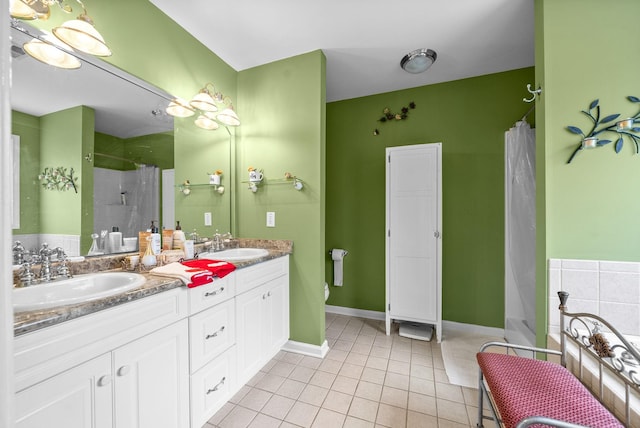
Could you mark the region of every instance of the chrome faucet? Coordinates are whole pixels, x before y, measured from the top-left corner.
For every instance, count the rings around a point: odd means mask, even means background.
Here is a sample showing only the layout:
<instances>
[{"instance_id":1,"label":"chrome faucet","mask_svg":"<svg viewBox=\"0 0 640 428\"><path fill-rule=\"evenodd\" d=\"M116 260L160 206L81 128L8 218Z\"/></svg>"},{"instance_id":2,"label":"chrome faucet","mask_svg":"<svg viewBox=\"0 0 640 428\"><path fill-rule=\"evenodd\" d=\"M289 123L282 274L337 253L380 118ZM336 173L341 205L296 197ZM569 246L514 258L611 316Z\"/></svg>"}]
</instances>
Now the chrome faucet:
<instances>
[{"instance_id":1,"label":"chrome faucet","mask_svg":"<svg viewBox=\"0 0 640 428\"><path fill-rule=\"evenodd\" d=\"M14 245L12 249L13 253L13 264L17 265L21 265L24 263L26 250L22 243L19 241L15 241Z\"/></svg>"},{"instance_id":2,"label":"chrome faucet","mask_svg":"<svg viewBox=\"0 0 640 428\"><path fill-rule=\"evenodd\" d=\"M56 274L52 273L51 266L51 258L53 254L58 250L50 249L47 243L43 243L41 248L38 253L39 259L41 265L38 277L40 281L48 282L56 278Z\"/></svg>"},{"instance_id":3,"label":"chrome faucet","mask_svg":"<svg viewBox=\"0 0 640 428\"><path fill-rule=\"evenodd\" d=\"M222 237L222 236L216 229L216 232L213 237L213 243L214 251L219 251L224 249L224 243Z\"/></svg>"}]
</instances>

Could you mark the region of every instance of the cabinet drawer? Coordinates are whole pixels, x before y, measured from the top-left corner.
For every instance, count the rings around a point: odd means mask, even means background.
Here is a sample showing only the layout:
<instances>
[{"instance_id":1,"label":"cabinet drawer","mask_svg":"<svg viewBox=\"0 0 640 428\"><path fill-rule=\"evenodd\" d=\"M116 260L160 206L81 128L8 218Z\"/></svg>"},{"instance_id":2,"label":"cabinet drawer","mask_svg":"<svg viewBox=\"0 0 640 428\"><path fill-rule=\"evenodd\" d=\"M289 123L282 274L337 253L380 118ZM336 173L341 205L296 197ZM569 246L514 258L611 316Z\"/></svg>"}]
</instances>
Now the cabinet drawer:
<instances>
[{"instance_id":1,"label":"cabinet drawer","mask_svg":"<svg viewBox=\"0 0 640 428\"><path fill-rule=\"evenodd\" d=\"M215 278L212 283L207 284L189 289L188 293L189 297L189 313L194 314L234 297L235 293L234 289L235 279L235 274L231 273L223 278Z\"/></svg>"},{"instance_id":2,"label":"cabinet drawer","mask_svg":"<svg viewBox=\"0 0 640 428\"><path fill-rule=\"evenodd\" d=\"M235 309L234 300L229 300L226 302L222 303L190 317L189 322L190 348L191 372L193 373L206 363L231 346L235 343Z\"/></svg>"},{"instance_id":3,"label":"cabinet drawer","mask_svg":"<svg viewBox=\"0 0 640 428\"><path fill-rule=\"evenodd\" d=\"M236 350L234 346L196 372L191 377L191 427L201 427L225 404L235 390L235 377L236 369L235 365L236 355Z\"/></svg>"},{"instance_id":4,"label":"cabinet drawer","mask_svg":"<svg viewBox=\"0 0 640 428\"><path fill-rule=\"evenodd\" d=\"M246 268L237 270L236 281L236 295L250 290L273 279L289 273L289 256L286 256L260 263Z\"/></svg>"}]
</instances>

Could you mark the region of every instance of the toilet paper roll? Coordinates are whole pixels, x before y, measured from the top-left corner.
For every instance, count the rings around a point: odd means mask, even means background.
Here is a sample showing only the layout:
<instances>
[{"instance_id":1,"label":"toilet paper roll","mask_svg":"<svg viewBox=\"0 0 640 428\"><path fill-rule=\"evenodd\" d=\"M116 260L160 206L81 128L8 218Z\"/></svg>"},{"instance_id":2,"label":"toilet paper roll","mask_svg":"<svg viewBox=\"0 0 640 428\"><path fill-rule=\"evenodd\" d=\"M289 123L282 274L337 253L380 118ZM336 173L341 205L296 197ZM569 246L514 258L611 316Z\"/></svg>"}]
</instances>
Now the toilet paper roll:
<instances>
[{"instance_id":1,"label":"toilet paper roll","mask_svg":"<svg viewBox=\"0 0 640 428\"><path fill-rule=\"evenodd\" d=\"M344 257L349 253L342 249L331 249L331 255L334 265L334 286L343 286L343 261Z\"/></svg>"}]
</instances>

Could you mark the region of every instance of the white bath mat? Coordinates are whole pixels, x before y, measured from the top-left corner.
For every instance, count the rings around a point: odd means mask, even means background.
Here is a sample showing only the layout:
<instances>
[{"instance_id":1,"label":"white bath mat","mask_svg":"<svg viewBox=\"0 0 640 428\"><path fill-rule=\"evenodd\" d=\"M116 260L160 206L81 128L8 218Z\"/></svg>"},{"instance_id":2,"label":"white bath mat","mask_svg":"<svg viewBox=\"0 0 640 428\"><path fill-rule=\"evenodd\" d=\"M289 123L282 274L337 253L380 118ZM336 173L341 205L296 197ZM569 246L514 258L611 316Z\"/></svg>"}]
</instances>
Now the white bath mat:
<instances>
[{"instance_id":1,"label":"white bath mat","mask_svg":"<svg viewBox=\"0 0 640 428\"><path fill-rule=\"evenodd\" d=\"M504 342L504 338L491 336L485 336L458 331L453 331L447 330L441 343L441 349L446 373L451 384L478 389L478 366L476 358L476 354L482 344L491 341L499 341Z\"/></svg>"}]
</instances>

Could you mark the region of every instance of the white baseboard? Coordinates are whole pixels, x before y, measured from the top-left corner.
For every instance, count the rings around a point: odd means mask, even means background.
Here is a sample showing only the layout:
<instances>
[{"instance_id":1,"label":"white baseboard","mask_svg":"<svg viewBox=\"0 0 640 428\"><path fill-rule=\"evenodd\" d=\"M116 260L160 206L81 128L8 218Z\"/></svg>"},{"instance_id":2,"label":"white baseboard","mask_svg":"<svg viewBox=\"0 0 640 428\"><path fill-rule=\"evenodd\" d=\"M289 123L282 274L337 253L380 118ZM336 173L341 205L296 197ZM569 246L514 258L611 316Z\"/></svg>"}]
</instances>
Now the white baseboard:
<instances>
[{"instance_id":1,"label":"white baseboard","mask_svg":"<svg viewBox=\"0 0 640 428\"><path fill-rule=\"evenodd\" d=\"M504 338L505 333L504 329L471 324L461 323L452 321L448 321L442 320L442 329L444 334L448 331L457 331L466 333L470 334L501 337Z\"/></svg>"},{"instance_id":2,"label":"white baseboard","mask_svg":"<svg viewBox=\"0 0 640 428\"><path fill-rule=\"evenodd\" d=\"M375 311L358 309L338 306L325 305L325 312L330 313L342 315L351 316L368 319L379 320L385 321L385 312L381 312Z\"/></svg>"},{"instance_id":3,"label":"white baseboard","mask_svg":"<svg viewBox=\"0 0 640 428\"><path fill-rule=\"evenodd\" d=\"M329 350L328 342L325 340L321 346L306 343L289 340L282 348L283 352L284 351L301 354L318 358L324 358Z\"/></svg>"}]
</instances>

